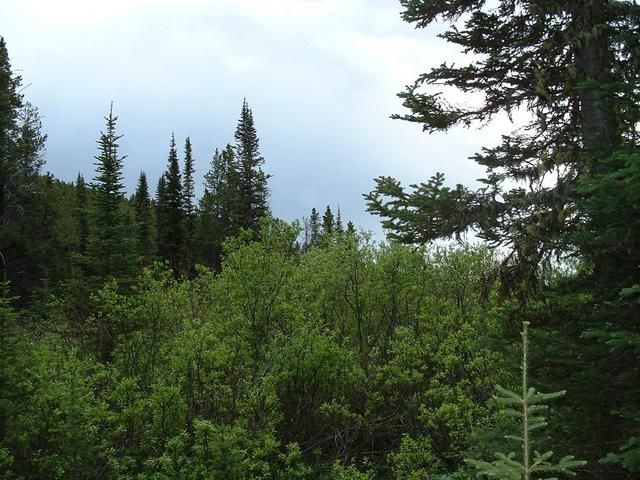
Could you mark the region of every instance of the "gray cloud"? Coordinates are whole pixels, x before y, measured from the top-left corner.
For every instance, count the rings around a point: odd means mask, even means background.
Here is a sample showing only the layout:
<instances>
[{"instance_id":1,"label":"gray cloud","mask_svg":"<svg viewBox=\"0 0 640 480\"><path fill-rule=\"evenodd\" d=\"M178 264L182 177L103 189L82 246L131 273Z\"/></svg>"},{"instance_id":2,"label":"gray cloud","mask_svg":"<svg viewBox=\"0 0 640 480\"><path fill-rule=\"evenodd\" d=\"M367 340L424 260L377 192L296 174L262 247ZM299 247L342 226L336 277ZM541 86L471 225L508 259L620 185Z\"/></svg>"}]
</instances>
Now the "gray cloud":
<instances>
[{"instance_id":1,"label":"gray cloud","mask_svg":"<svg viewBox=\"0 0 640 480\"><path fill-rule=\"evenodd\" d=\"M344 217L364 227L379 230L378 219L366 214L361 194L372 189L374 176L391 174L407 182L418 182L438 171L445 171L452 182L470 183L482 173L467 157L484 145L496 143L500 129L479 131L456 129L446 135L424 135L416 125L390 120L388 115L403 110L395 94L429 66L462 57L435 37L438 29L417 31L399 19L400 4L385 0L118 0L109 2L78 0L7 0L0 5L0 18L14 68L20 69L29 88L24 93L41 110L48 139L47 168L63 179L72 180L79 171L92 178L96 140L111 99L119 116L122 152L128 155L125 174L131 192L139 171L144 169L154 183L165 166L169 136L173 130L180 141L191 135L200 177L206 170L214 149L231 141L244 95L253 108L267 171L272 174L272 204L275 215L289 219L307 216L311 206L340 205Z\"/></svg>"}]
</instances>

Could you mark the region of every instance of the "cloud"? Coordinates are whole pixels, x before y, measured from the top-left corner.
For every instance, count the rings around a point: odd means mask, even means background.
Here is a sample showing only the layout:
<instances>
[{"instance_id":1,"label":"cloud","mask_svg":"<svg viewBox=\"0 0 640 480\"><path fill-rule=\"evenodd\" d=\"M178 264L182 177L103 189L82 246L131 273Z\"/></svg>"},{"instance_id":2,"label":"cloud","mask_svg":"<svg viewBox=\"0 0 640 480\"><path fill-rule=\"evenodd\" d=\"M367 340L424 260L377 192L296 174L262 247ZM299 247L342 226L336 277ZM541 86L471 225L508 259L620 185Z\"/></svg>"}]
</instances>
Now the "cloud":
<instances>
[{"instance_id":1,"label":"cloud","mask_svg":"<svg viewBox=\"0 0 640 480\"><path fill-rule=\"evenodd\" d=\"M49 137L47 159L49 170L70 181L80 169L91 178L95 143L110 101L114 100L122 138L122 151L129 155L126 165L127 186L132 190L139 170L146 170L152 182L165 167L168 139L173 130L179 139L191 135L199 176L205 173L214 149L231 140L242 100L246 96L254 111L268 172L272 174L272 203L275 214L290 219L307 215L311 206L340 205L344 217L368 228L377 228L378 220L365 214L361 194L372 188L375 175L395 175L409 182L419 182L437 171L445 171L453 182L468 183L483 173L465 157L498 140L500 129L480 131L456 129L447 135L424 135L416 125L390 120L389 115L403 110L395 94L427 68L447 60L462 60L462 56L436 37L439 28L417 31L399 19L400 4L385 0L125 0L97 1L73 0L7 0L0 7L3 30L13 62L30 85L25 94L43 112Z\"/></svg>"}]
</instances>

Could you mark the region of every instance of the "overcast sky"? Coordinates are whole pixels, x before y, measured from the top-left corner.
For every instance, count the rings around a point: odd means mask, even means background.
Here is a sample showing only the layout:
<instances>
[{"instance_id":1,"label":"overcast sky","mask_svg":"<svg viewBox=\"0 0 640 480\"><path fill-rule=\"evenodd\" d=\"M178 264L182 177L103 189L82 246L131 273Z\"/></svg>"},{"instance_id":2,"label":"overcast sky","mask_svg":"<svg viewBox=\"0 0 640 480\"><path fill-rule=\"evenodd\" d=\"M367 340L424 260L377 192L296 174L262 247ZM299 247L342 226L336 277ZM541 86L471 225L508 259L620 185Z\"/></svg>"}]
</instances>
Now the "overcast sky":
<instances>
[{"instance_id":1,"label":"overcast sky","mask_svg":"<svg viewBox=\"0 0 640 480\"><path fill-rule=\"evenodd\" d=\"M362 193L372 190L374 176L392 175L408 183L423 181L438 170L446 173L449 183L471 183L483 173L467 156L499 140L500 128L477 130L456 129L446 134L424 134L416 124L389 119L390 114L404 111L396 94L430 66L464 57L437 37L439 26L419 31L401 20L399 2L390 0L67 0L1 0L0 5L0 32L5 38L13 66L24 78L26 98L40 109L48 137L45 168L64 180L73 180L79 171L92 179L96 142L112 99L122 135L121 153L129 155L125 162L127 192L132 193L139 171L145 170L153 187L166 165L169 137L174 131L179 144L189 135L194 145L199 189L214 149L231 142L244 96L252 107L270 180L272 210L277 217L292 219L308 215L310 208L340 207L345 220L350 219L363 228L379 231L378 219L366 213Z\"/></svg>"}]
</instances>

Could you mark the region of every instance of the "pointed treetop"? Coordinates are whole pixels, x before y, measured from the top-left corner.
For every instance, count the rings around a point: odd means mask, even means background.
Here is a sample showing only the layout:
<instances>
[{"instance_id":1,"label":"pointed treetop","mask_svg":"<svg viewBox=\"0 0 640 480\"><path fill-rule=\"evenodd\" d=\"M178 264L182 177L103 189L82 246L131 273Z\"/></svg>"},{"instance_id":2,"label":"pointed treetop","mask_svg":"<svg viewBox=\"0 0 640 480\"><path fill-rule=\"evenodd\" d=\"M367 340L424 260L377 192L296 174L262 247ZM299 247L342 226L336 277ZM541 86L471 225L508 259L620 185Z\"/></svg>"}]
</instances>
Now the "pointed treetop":
<instances>
[{"instance_id":1,"label":"pointed treetop","mask_svg":"<svg viewBox=\"0 0 640 480\"><path fill-rule=\"evenodd\" d=\"M341 213L340 208L338 205L335 221L335 228L336 232L341 233L342 233L344 229L341 217Z\"/></svg>"},{"instance_id":2,"label":"pointed treetop","mask_svg":"<svg viewBox=\"0 0 640 480\"><path fill-rule=\"evenodd\" d=\"M113 103L111 103L109 115L102 118L106 121L106 131L101 132L98 140L99 154L95 156L96 174L94 178L94 184L97 189L102 190L106 193L113 194L118 197L124 196L124 179L122 171L123 165L123 161L127 156L118 154L118 141L123 135L116 134L116 125L118 117L113 114Z\"/></svg>"},{"instance_id":3,"label":"pointed treetop","mask_svg":"<svg viewBox=\"0 0 640 480\"><path fill-rule=\"evenodd\" d=\"M184 151L185 156L183 174L183 183L182 187L183 199L183 207L186 215L189 218L193 216L195 212L194 202L195 194L195 187L193 177L195 170L190 137L186 137Z\"/></svg>"},{"instance_id":4,"label":"pointed treetop","mask_svg":"<svg viewBox=\"0 0 640 480\"><path fill-rule=\"evenodd\" d=\"M147 196L148 194L148 184L146 174L144 171L141 171L139 175L138 184L138 188L136 189L140 192L147 192Z\"/></svg>"},{"instance_id":5,"label":"pointed treetop","mask_svg":"<svg viewBox=\"0 0 640 480\"><path fill-rule=\"evenodd\" d=\"M323 228L323 232L325 235L329 235L333 232L334 228L334 216L329 205L327 205L323 218L322 222Z\"/></svg>"}]
</instances>

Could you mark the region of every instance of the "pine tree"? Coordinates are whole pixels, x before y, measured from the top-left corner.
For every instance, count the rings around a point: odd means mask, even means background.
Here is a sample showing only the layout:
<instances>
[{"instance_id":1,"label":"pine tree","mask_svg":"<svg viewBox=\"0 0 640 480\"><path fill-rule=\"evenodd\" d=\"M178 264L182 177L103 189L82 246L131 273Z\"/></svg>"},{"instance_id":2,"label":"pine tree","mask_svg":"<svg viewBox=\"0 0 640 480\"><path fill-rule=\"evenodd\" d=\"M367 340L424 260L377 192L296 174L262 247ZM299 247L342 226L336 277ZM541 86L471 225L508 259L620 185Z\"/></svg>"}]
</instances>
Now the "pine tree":
<instances>
[{"instance_id":1,"label":"pine tree","mask_svg":"<svg viewBox=\"0 0 640 480\"><path fill-rule=\"evenodd\" d=\"M100 282L110 276L120 281L130 281L135 273L136 261L134 251L134 240L127 226L127 219L122 209L124 198L124 191L122 170L124 157L118 154L118 140L122 137L116 133L117 118L113 113L113 105L106 119L106 131L101 133L98 141L99 153L96 157L96 173L93 184L94 193L89 218L89 233L87 249L87 264L92 275Z\"/></svg>"},{"instance_id":2,"label":"pine tree","mask_svg":"<svg viewBox=\"0 0 640 480\"><path fill-rule=\"evenodd\" d=\"M161 258L167 260L176 274L181 274L183 269L184 251L184 218L182 184L177 152L175 138L173 133L171 137L167 169L163 176L163 182L162 197L158 196L159 204L159 209L162 213L162 217L158 224L158 252Z\"/></svg>"},{"instance_id":3,"label":"pine tree","mask_svg":"<svg viewBox=\"0 0 640 480\"><path fill-rule=\"evenodd\" d=\"M349 235L354 235L356 234L356 230L355 226L352 221L348 221L347 224L346 233Z\"/></svg>"},{"instance_id":4,"label":"pine tree","mask_svg":"<svg viewBox=\"0 0 640 480\"><path fill-rule=\"evenodd\" d=\"M569 455L560 459L558 463L551 463L552 451L542 453L535 451L532 458L532 433L538 431L548 425L543 414L548 408L545 402L565 395L567 391L560 391L547 394L536 391L533 387L528 387L528 322L523 322L522 339L523 350L521 371L522 383L521 394L498 386L499 396L493 397L497 403L506 407L502 410L504 415L520 419L522 427L520 435L510 435L505 438L518 442L521 446L522 452L520 459L514 452L508 454L496 453L496 459L491 463L484 461L467 458L466 462L477 469L479 474L491 478L503 480L531 480L535 478L546 478L551 480L548 474L558 473L575 476L575 469L585 465L586 461L576 460L574 456Z\"/></svg>"},{"instance_id":5,"label":"pine tree","mask_svg":"<svg viewBox=\"0 0 640 480\"><path fill-rule=\"evenodd\" d=\"M185 155L184 163L182 192L183 198L184 224L184 238L186 259L189 269L193 262L194 239L195 235L196 223L195 193L193 176L195 171L193 158L191 141L188 136L185 141L184 153Z\"/></svg>"},{"instance_id":6,"label":"pine tree","mask_svg":"<svg viewBox=\"0 0 640 480\"><path fill-rule=\"evenodd\" d=\"M141 171L139 177L136 191L134 195L134 204L136 228L136 234L140 257L143 265L150 265L154 255L152 214L152 207L149 193L147 180L145 172Z\"/></svg>"},{"instance_id":7,"label":"pine tree","mask_svg":"<svg viewBox=\"0 0 640 480\"><path fill-rule=\"evenodd\" d=\"M269 214L269 190L266 182L270 176L263 172L262 168L264 160L260 153L258 139L252 112L245 99L242 107L241 114L234 137L235 141L234 150L237 164L239 201L238 206L238 221L239 227L249 229L257 233L259 226L259 220Z\"/></svg>"}]
</instances>

